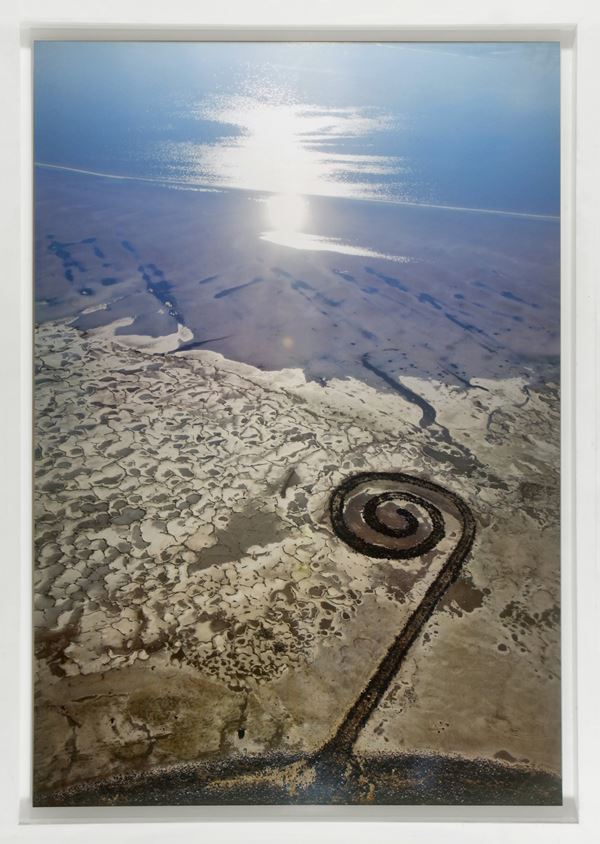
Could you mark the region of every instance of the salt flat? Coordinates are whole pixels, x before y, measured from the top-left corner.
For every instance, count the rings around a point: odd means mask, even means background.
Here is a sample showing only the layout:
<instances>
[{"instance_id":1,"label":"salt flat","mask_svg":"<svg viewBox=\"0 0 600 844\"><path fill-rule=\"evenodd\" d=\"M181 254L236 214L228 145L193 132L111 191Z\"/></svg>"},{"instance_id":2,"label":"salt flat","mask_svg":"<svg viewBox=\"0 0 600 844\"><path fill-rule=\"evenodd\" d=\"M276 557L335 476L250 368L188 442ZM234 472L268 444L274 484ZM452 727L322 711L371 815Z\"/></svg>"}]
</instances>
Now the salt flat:
<instances>
[{"instance_id":1,"label":"salt flat","mask_svg":"<svg viewBox=\"0 0 600 844\"><path fill-rule=\"evenodd\" d=\"M404 379L407 394L376 389L354 378L333 378L323 387L295 368L266 372L204 350L158 355L124 345L128 340L84 333L63 322L48 322L36 328L35 599L37 710L35 747L38 802L52 791L113 775L145 774L186 764L282 755L299 758L319 752L442 566L450 544L410 561L371 559L349 548L332 530L327 503L336 484L353 473L399 471L433 481L459 495L473 511L477 526L475 543L461 575L443 597L353 748L357 757L422 753L500 763L505 768L560 772L559 596L558 389L551 382L539 388L519 378L477 380L470 389L418 377ZM423 401L434 413L424 420ZM295 792L304 781L292 778Z\"/></svg>"}]
</instances>

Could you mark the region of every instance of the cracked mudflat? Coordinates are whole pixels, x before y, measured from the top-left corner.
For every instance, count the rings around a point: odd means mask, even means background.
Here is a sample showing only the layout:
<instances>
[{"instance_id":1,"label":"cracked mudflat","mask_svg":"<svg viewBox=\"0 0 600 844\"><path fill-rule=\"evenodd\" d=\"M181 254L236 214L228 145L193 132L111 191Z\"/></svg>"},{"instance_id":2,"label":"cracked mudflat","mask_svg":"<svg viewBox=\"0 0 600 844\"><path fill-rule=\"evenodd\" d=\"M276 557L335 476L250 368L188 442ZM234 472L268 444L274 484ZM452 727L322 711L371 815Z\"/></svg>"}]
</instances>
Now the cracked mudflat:
<instances>
[{"instance_id":1,"label":"cracked mudflat","mask_svg":"<svg viewBox=\"0 0 600 844\"><path fill-rule=\"evenodd\" d=\"M297 371L263 372L203 350L165 358L126 348L104 338L85 337L68 325L46 324L36 330L36 759L37 800L40 804L258 802L446 802L438 777L451 777L453 800L460 802L558 802L561 788L554 773L558 751L549 722L539 720L539 696L550 702L557 682L555 600L548 577L539 589L548 542L555 540L553 511L523 495L521 465L536 466L527 480L542 489L553 481L541 450L534 465L529 431L552 433L552 391L528 389L526 404L520 382L499 383L475 403L469 393L429 384L429 396L455 424L455 435L470 442L482 467L461 478L452 466L424 456L429 437L400 395L379 392L352 378L319 386ZM504 457L508 435L488 425L499 406L513 418L510 465ZM359 515L375 502L367 522Z\"/></svg>"}]
</instances>

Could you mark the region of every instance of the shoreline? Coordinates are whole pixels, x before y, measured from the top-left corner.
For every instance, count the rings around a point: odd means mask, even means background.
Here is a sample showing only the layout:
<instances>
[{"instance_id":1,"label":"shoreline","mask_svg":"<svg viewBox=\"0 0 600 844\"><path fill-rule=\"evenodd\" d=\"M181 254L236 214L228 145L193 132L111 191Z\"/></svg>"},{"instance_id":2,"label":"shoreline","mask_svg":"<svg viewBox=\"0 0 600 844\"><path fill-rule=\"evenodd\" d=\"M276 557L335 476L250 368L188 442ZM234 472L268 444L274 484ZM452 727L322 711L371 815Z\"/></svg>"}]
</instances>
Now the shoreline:
<instances>
[{"instance_id":1,"label":"shoreline","mask_svg":"<svg viewBox=\"0 0 600 844\"><path fill-rule=\"evenodd\" d=\"M187 190L204 193L218 193L229 192L250 195L261 199L272 196L273 192L230 186L215 186L179 180L162 179L158 177L148 177L106 173L67 166L34 161L34 167L42 168L107 179L148 183L156 186L180 190ZM352 196L338 196L327 194L305 194L308 198L381 204L411 208L418 208L434 210L452 211L473 214L487 214L547 222L560 222L560 215L550 215L501 209L474 208L444 204L417 202L383 198Z\"/></svg>"},{"instance_id":2,"label":"shoreline","mask_svg":"<svg viewBox=\"0 0 600 844\"><path fill-rule=\"evenodd\" d=\"M203 193L133 189L128 185L98 179L93 186L46 171L38 183L36 231L36 318L38 322L77 317L76 327L88 331L123 319L117 334L130 334L132 343L148 342L139 337L167 338L186 333L185 343L202 344L263 369L302 368L311 379L326 380L347 375L364 377L363 356L392 379L420 375L463 386L481 377L502 378L540 371L543 377L554 377L559 353L559 256L554 236L536 222L488 216L466 217L428 210L427 221L410 207L321 199L312 201L306 229L322 232L316 240L328 249L304 250L260 239L269 228L266 207L235 192ZM183 343L166 341L172 351ZM402 255L402 263L384 258Z\"/></svg>"}]
</instances>

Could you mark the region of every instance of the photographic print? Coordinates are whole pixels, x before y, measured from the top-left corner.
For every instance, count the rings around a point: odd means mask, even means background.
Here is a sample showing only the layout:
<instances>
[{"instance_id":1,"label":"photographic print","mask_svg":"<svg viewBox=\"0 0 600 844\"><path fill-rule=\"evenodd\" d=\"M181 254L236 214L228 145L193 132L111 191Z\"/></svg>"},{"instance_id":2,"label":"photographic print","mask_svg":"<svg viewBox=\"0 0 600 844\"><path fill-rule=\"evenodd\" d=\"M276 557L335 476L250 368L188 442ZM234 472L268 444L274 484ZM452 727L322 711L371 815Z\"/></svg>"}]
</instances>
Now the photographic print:
<instances>
[{"instance_id":1,"label":"photographic print","mask_svg":"<svg viewBox=\"0 0 600 844\"><path fill-rule=\"evenodd\" d=\"M34 806L222 805L226 804L561 805L560 612L560 45L548 42L333 43L36 41L34 71Z\"/></svg>"}]
</instances>

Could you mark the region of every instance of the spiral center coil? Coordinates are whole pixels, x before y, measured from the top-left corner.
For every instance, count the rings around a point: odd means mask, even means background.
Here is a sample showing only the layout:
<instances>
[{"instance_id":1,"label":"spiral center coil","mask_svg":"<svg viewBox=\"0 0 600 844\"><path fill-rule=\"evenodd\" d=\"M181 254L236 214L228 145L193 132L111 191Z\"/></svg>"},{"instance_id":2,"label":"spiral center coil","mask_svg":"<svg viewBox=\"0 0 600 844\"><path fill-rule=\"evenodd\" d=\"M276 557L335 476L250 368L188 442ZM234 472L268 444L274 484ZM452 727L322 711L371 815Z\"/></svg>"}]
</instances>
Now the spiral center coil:
<instances>
[{"instance_id":1,"label":"spiral center coil","mask_svg":"<svg viewBox=\"0 0 600 844\"><path fill-rule=\"evenodd\" d=\"M334 490L330 502L330 512L332 525L337 535L352 548L361 553L374 558L411 559L433 550L445 537L450 525L456 524L456 509L451 498L447 498L443 489L432 483L397 472L376 473L361 473L347 479Z\"/></svg>"}]
</instances>

